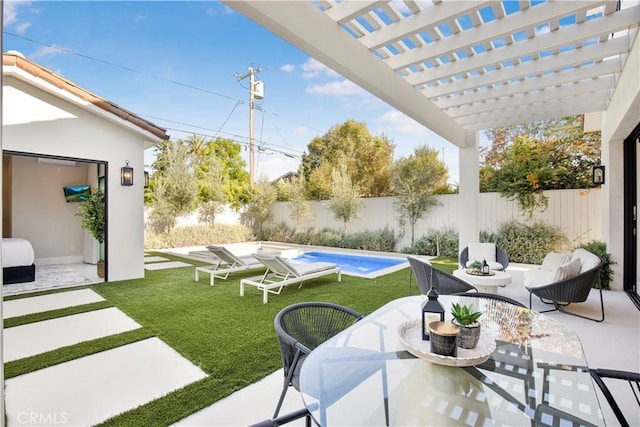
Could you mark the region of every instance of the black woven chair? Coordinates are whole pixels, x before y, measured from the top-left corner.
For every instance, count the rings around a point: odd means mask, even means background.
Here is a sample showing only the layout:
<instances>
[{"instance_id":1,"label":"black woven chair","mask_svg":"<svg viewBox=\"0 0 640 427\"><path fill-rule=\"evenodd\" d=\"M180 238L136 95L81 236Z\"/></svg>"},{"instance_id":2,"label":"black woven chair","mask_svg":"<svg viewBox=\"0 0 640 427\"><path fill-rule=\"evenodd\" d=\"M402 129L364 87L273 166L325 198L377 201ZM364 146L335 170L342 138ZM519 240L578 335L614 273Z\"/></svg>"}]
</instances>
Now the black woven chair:
<instances>
[{"instance_id":1,"label":"black woven chair","mask_svg":"<svg viewBox=\"0 0 640 427\"><path fill-rule=\"evenodd\" d=\"M472 291L478 291L474 286L452 275L434 267L428 262L412 256L407 257L412 273L415 277L421 294L426 295L432 286L441 295L458 293ZM410 294L411 279L410 277L409 292Z\"/></svg>"},{"instance_id":2,"label":"black woven chair","mask_svg":"<svg viewBox=\"0 0 640 427\"><path fill-rule=\"evenodd\" d=\"M509 264L509 259L507 253L501 248L496 245L496 262L500 263L503 267L505 271ZM468 247L465 247L461 252L459 256L459 263L462 268L466 268L466 265L469 260Z\"/></svg>"},{"instance_id":3,"label":"black woven chair","mask_svg":"<svg viewBox=\"0 0 640 427\"><path fill-rule=\"evenodd\" d=\"M311 427L311 416L309 412L305 407L296 411L280 416L270 419L264 420L254 424L250 425L250 427L275 427L289 423L297 420L301 418L305 418L305 427Z\"/></svg>"},{"instance_id":4,"label":"black woven chair","mask_svg":"<svg viewBox=\"0 0 640 427\"><path fill-rule=\"evenodd\" d=\"M325 302L304 302L289 306L280 311L275 317L274 324L280 347L285 377L282 392L272 418L277 418L287 392L291 385L299 391L299 374L306 357L318 346L347 328L365 316L347 307ZM389 421L386 376L386 366L383 354L365 349L348 349L349 357L367 358L373 362L357 372L350 372L350 384L356 386L361 375L362 381L377 371L383 371L382 383L386 421L388 426ZM335 398L350 391L342 388L343 384L338 384L336 389L331 389L332 385L328 383L321 386L330 389ZM324 418L323 411L331 403L324 401L321 405L321 418ZM318 393L322 394L324 390L319 389Z\"/></svg>"},{"instance_id":5,"label":"black woven chair","mask_svg":"<svg viewBox=\"0 0 640 427\"><path fill-rule=\"evenodd\" d=\"M500 301L508 303L519 307L526 308L526 306L520 302L516 300L502 295L496 294L476 292L464 292L460 293L453 294L456 295L463 296L473 298L481 298Z\"/></svg>"},{"instance_id":6,"label":"black woven chair","mask_svg":"<svg viewBox=\"0 0 640 427\"><path fill-rule=\"evenodd\" d=\"M525 287L529 292L529 308L532 308L532 296L535 295L539 297L543 303L555 305L553 309L541 311L542 313L557 310L564 313L599 322L603 321L605 317L602 289L599 279L600 275L600 271L603 266L601 261L597 266L593 268L581 273L574 277L547 285L536 287ZM580 303L586 301L594 284L599 291L600 297L601 316L599 319L586 316L566 310L567 306L573 303Z\"/></svg>"},{"instance_id":7,"label":"black woven chair","mask_svg":"<svg viewBox=\"0 0 640 427\"><path fill-rule=\"evenodd\" d=\"M619 370L603 369L589 369L590 373L594 381L598 386L611 408L617 419L622 427L627 427L630 425L618 403L610 389L605 383L605 379L614 380L618 382L627 382L635 398L637 404L639 408L635 408L636 414L640 409L640 373ZM628 395L628 389L624 387Z\"/></svg>"}]
</instances>

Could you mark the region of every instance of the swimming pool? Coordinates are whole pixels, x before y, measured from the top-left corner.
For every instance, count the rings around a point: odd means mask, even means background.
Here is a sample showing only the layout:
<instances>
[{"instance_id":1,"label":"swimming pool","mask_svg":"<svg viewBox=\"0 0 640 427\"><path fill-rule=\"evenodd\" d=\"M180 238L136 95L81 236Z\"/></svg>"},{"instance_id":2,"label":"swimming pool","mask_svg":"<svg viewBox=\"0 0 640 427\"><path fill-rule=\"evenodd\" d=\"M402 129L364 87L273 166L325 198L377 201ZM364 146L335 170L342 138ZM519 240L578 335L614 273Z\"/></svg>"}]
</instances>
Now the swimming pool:
<instances>
[{"instance_id":1,"label":"swimming pool","mask_svg":"<svg viewBox=\"0 0 640 427\"><path fill-rule=\"evenodd\" d=\"M291 261L308 263L317 262L328 262L337 264L341 269L344 274L361 277L369 278L373 278L396 271L405 267L408 265L406 258L399 258L365 255L357 255L337 253L312 251L305 252L291 259Z\"/></svg>"}]
</instances>

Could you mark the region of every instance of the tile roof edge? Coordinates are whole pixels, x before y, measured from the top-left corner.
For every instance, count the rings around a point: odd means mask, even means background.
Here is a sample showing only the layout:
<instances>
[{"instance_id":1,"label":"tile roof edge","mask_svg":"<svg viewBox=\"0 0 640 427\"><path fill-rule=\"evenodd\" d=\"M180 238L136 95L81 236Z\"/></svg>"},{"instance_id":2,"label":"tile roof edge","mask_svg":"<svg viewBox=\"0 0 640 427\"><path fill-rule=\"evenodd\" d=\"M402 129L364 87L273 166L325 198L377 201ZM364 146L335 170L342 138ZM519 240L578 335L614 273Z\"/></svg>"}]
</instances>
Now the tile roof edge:
<instances>
[{"instance_id":1,"label":"tile roof edge","mask_svg":"<svg viewBox=\"0 0 640 427\"><path fill-rule=\"evenodd\" d=\"M140 128L163 140L169 139L169 135L166 134L166 129L162 128L111 102L91 92L56 74L52 71L44 67L17 54L11 53L3 53L3 66L11 66L16 67L36 77L41 79L58 88L64 90L85 101L90 103L99 108L118 117L123 120L127 121Z\"/></svg>"}]
</instances>

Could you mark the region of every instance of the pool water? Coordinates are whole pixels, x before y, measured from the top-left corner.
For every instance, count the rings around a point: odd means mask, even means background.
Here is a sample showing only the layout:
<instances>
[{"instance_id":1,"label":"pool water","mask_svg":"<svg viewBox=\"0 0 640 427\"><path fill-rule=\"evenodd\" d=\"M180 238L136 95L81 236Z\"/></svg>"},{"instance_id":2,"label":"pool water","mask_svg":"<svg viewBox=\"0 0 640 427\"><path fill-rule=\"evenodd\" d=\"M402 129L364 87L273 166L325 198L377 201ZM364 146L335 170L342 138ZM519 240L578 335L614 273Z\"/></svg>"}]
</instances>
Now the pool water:
<instances>
[{"instance_id":1,"label":"pool water","mask_svg":"<svg viewBox=\"0 0 640 427\"><path fill-rule=\"evenodd\" d=\"M404 267L407 263L406 258L398 258L358 255L343 254L324 252L312 252L314 251L301 254L291 260L297 262L311 263L314 262L328 262L337 264L341 269L343 273L367 277L374 275L386 274L387 270L391 268L388 272L395 271L394 267Z\"/></svg>"}]
</instances>

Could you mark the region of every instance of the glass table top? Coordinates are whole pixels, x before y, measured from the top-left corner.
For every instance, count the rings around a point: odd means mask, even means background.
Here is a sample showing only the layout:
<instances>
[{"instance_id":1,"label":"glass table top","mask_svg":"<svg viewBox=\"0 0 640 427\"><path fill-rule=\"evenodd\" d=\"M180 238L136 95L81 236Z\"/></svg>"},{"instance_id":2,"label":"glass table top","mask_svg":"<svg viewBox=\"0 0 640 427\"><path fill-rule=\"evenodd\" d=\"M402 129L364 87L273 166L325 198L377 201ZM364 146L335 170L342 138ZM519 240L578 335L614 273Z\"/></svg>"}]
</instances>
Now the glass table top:
<instances>
[{"instance_id":1,"label":"glass table top","mask_svg":"<svg viewBox=\"0 0 640 427\"><path fill-rule=\"evenodd\" d=\"M406 350L399 338L399 326L405 322L420 319L423 296L413 296L392 301L318 347L305 359L300 374L300 388L305 404L318 424L331 426L346 425L502 425L506 426L563 425L575 422L581 425L604 425L595 389L590 376L579 338L576 333L556 320L539 313L496 300L453 296L439 296L447 314L453 302L472 304L485 313L481 316L482 332L496 341L496 348L488 360L478 365L466 367L445 366L414 356Z\"/></svg>"}]
</instances>

